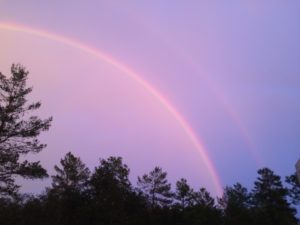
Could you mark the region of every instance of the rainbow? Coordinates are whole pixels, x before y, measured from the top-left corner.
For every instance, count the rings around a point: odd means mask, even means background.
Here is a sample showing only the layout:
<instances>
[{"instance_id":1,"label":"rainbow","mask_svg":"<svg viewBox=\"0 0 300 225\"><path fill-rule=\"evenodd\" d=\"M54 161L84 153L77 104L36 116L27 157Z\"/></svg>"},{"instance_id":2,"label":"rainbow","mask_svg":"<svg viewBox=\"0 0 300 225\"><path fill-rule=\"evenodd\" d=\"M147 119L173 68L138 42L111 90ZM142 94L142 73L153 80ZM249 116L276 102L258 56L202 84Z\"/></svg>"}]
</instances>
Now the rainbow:
<instances>
[{"instance_id":1,"label":"rainbow","mask_svg":"<svg viewBox=\"0 0 300 225\"><path fill-rule=\"evenodd\" d=\"M222 190L222 186L217 171L212 162L209 156L207 151L199 138L195 132L186 120L166 98L148 82L141 78L141 76L139 75L130 68L119 62L115 59L102 51L91 47L85 44L70 38L43 30L30 27L18 24L6 23L0 23L0 29L9 31L20 32L29 34L59 42L82 51L91 55L113 66L119 70L123 72L129 77L139 84L161 103L162 106L173 116L183 129L194 145L198 151L203 161L211 176L212 181L217 195L221 196L223 191Z\"/></svg>"},{"instance_id":2,"label":"rainbow","mask_svg":"<svg viewBox=\"0 0 300 225\"><path fill-rule=\"evenodd\" d=\"M248 150L251 155L254 159L258 167L259 168L263 167L264 163L265 164L252 138L240 117L233 106L224 94L224 91L220 92L221 88L212 78L208 76L203 77L208 84L212 92L216 98L224 108L226 112L239 130L248 148ZM187 54L181 51L177 46L172 44L172 42L167 41L169 42L164 41L164 43L174 50L174 54L180 52L179 57L192 68L198 73L201 74L201 73L198 68L198 63L191 57Z\"/></svg>"}]
</instances>

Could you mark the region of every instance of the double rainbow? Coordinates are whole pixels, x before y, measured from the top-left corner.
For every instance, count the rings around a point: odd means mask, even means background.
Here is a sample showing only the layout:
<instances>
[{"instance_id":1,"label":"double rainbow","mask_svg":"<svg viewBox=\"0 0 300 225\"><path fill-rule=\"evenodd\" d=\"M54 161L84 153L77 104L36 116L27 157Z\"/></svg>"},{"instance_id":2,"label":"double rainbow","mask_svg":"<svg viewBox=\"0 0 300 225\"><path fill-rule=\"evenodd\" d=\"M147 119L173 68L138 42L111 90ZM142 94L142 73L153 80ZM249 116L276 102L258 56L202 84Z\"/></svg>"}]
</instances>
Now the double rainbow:
<instances>
[{"instance_id":1,"label":"double rainbow","mask_svg":"<svg viewBox=\"0 0 300 225\"><path fill-rule=\"evenodd\" d=\"M25 33L52 40L69 46L89 54L95 57L100 60L105 62L113 66L124 73L133 80L139 84L153 96L174 118L180 125L196 148L200 155L209 173L216 192L219 197L222 193L222 186L216 168L214 167L207 150L202 143L202 142L190 125L186 120L171 103L167 98L166 98L154 87L133 70L102 51L98 49L93 48L85 44L70 38L60 35L43 30L30 27L22 25L9 23L0 23L0 30L5 30L9 31Z\"/></svg>"}]
</instances>

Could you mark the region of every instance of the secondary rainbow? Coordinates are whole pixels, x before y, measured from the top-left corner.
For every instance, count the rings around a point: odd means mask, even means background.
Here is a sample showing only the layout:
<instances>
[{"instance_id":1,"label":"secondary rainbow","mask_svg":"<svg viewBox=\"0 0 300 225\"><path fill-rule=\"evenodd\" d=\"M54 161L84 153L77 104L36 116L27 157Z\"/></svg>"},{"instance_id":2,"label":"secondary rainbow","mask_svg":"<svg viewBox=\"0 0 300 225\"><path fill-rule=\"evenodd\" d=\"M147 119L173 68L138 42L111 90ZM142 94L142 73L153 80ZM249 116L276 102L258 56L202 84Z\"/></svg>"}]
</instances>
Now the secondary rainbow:
<instances>
[{"instance_id":1,"label":"secondary rainbow","mask_svg":"<svg viewBox=\"0 0 300 225\"><path fill-rule=\"evenodd\" d=\"M248 148L250 154L251 154L255 161L258 167L259 168L263 167L264 163L262 158L252 138L245 125L238 114L234 107L224 93L224 90L209 76L204 76L203 78L207 82L209 87L214 95L222 105L232 121L233 121L235 125L239 130ZM177 55L186 63L198 73L201 74L201 70L200 72L198 66L199 63L196 62L194 58L184 52L179 48L175 45L171 44L173 43L168 41L168 42L164 41L170 48L174 50L174 54L177 53L181 53Z\"/></svg>"},{"instance_id":2,"label":"secondary rainbow","mask_svg":"<svg viewBox=\"0 0 300 225\"><path fill-rule=\"evenodd\" d=\"M102 51L98 49L93 48L87 45L73 39L60 35L39 29L34 28L18 24L8 23L0 23L0 29L4 30L27 33L33 35L41 37L50 39L67 45L76 48L93 56L113 66L123 72L129 77L140 84L160 102L171 114L181 126L192 142L200 154L211 176L212 181L216 190L217 195L221 196L222 192L222 187L219 176L210 159L207 151L204 147L201 141L192 128L186 120L166 98L148 82L143 79L135 72L130 68L119 62L107 54Z\"/></svg>"}]
</instances>

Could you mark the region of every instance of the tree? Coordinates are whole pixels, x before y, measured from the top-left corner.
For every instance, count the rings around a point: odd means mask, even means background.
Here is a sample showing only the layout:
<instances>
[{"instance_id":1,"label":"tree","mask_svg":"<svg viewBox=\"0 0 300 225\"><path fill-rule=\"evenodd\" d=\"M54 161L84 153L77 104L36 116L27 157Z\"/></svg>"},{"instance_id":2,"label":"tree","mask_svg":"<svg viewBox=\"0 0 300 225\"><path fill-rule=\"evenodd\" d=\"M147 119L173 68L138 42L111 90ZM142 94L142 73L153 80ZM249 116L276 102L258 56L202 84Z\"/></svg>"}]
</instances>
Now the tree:
<instances>
[{"instance_id":1,"label":"tree","mask_svg":"<svg viewBox=\"0 0 300 225\"><path fill-rule=\"evenodd\" d=\"M214 198L212 198L210 194L206 189L202 187L198 192L193 192L192 195L192 200L194 205L198 205L210 208L213 208L215 204Z\"/></svg>"},{"instance_id":2,"label":"tree","mask_svg":"<svg viewBox=\"0 0 300 225\"><path fill-rule=\"evenodd\" d=\"M163 170L159 167L155 167L149 174L146 174L141 177L138 177L138 182L137 184L141 189L149 201L152 209L153 208L159 206L166 206L172 202L171 196L172 198L173 194L171 192L171 184L166 180L167 173L162 171Z\"/></svg>"},{"instance_id":3,"label":"tree","mask_svg":"<svg viewBox=\"0 0 300 225\"><path fill-rule=\"evenodd\" d=\"M52 176L52 188L48 188L46 193L45 200L45 204L49 210L48 214L49 218L48 220L55 224L75 225L84 224L85 215L83 214L84 208L87 204L87 199L85 193L90 175L90 171L81 160L80 158L75 156L70 152L65 155L60 161L61 166L55 165L54 168L57 174ZM49 214L54 213L51 215Z\"/></svg>"},{"instance_id":4,"label":"tree","mask_svg":"<svg viewBox=\"0 0 300 225\"><path fill-rule=\"evenodd\" d=\"M295 205L299 205L300 203L300 183L298 179L297 180L297 175L296 173L292 175L286 177L286 182L289 184L290 188L288 189L289 193L289 197L290 197L293 204Z\"/></svg>"},{"instance_id":5,"label":"tree","mask_svg":"<svg viewBox=\"0 0 300 225\"><path fill-rule=\"evenodd\" d=\"M223 194L222 198L218 199L219 203L220 206L223 211L224 217L224 224L227 225L241 225L252 224L251 214L250 203L251 198L249 193L248 192L247 188L243 187L240 183L236 183L231 187L226 187Z\"/></svg>"},{"instance_id":6,"label":"tree","mask_svg":"<svg viewBox=\"0 0 300 225\"><path fill-rule=\"evenodd\" d=\"M45 119L41 119L37 116L31 115L32 112L40 108L41 104L40 102L27 103L28 94L32 92L32 88L27 86L28 73L23 66L13 64L11 68L11 77L7 77L0 72L0 195L12 195L17 193L19 186L15 184L15 176L19 176L30 179L47 177L47 173L45 169L43 169L39 162L20 161L20 156L24 156L30 153L38 153L47 146L45 144L41 144L37 138L41 132L48 130L51 124L52 118Z\"/></svg>"},{"instance_id":7,"label":"tree","mask_svg":"<svg viewBox=\"0 0 300 225\"><path fill-rule=\"evenodd\" d=\"M184 221L186 221L182 224L194 224L213 225L217 225L221 224L221 213L219 209L215 206L215 202L214 198L212 198L210 194L206 189L202 187L197 192L193 191L191 194L192 197L191 202L191 206L186 208L184 211Z\"/></svg>"},{"instance_id":8,"label":"tree","mask_svg":"<svg viewBox=\"0 0 300 225\"><path fill-rule=\"evenodd\" d=\"M57 174L53 176L52 177L52 185L53 189L60 191L72 190L75 191L81 192L87 184L90 175L90 171L81 160L79 157L76 157L70 152L65 155L64 159L61 159L60 163L62 167L61 169L59 166L55 165L54 168Z\"/></svg>"},{"instance_id":9,"label":"tree","mask_svg":"<svg viewBox=\"0 0 300 225\"><path fill-rule=\"evenodd\" d=\"M122 158L120 157L110 157L106 160L104 159L100 159L100 164L99 166L95 168L95 172L92 175L90 183L91 186L98 195L102 195L105 194L101 192L104 192L111 191L116 188L119 190L122 190L127 191L131 189L131 184L129 180L129 173L130 171L127 165L122 163Z\"/></svg>"},{"instance_id":10,"label":"tree","mask_svg":"<svg viewBox=\"0 0 300 225\"><path fill-rule=\"evenodd\" d=\"M93 216L93 221L97 221L97 224L129 224L129 215L131 214L129 206L130 205L134 208L136 207L131 204L134 200L134 194L132 191L131 184L129 180L129 173L130 171L127 165L122 163L122 157L110 157L107 159L100 159L100 165L96 167L94 172L91 177L90 182L90 188L91 204L93 208L94 215Z\"/></svg>"},{"instance_id":11,"label":"tree","mask_svg":"<svg viewBox=\"0 0 300 225\"><path fill-rule=\"evenodd\" d=\"M191 205L192 195L193 191L187 183L187 180L183 178L180 179L180 180L176 182L176 187L175 196L174 194L175 199L179 202L180 208L183 209L190 205Z\"/></svg>"},{"instance_id":12,"label":"tree","mask_svg":"<svg viewBox=\"0 0 300 225\"><path fill-rule=\"evenodd\" d=\"M287 201L288 191L282 184L280 176L276 175L273 171L267 168L262 169L258 170L259 177L258 177L253 190L252 193L253 202L255 206L255 210L256 224L260 224L264 225L267 224L278 225L282 225L291 224L289 225L297 224L297 220L295 216L296 210L289 205L291 204Z\"/></svg>"}]
</instances>

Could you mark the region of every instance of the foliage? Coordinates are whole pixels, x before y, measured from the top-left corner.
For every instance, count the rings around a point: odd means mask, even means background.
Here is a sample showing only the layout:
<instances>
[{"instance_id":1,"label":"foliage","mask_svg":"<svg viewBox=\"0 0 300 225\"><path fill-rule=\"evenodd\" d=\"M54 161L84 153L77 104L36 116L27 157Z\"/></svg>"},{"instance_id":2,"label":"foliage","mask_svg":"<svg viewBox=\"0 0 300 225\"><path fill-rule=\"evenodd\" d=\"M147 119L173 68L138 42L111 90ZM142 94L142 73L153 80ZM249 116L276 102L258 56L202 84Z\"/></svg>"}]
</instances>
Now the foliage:
<instances>
[{"instance_id":1,"label":"foliage","mask_svg":"<svg viewBox=\"0 0 300 225\"><path fill-rule=\"evenodd\" d=\"M200 188L198 192L194 192L192 193L192 197L193 205L199 205L205 207L213 208L215 204L214 198L210 196L210 194L204 187Z\"/></svg>"},{"instance_id":2,"label":"foliage","mask_svg":"<svg viewBox=\"0 0 300 225\"><path fill-rule=\"evenodd\" d=\"M290 204L287 200L288 192L287 188L283 187L280 176L276 175L273 171L267 168L262 169L258 170L259 177L257 179L254 184L254 188L252 194L252 199L255 206L254 213L255 211L256 224L272 224L274 225L297 224L295 217L296 211Z\"/></svg>"},{"instance_id":3,"label":"foliage","mask_svg":"<svg viewBox=\"0 0 300 225\"><path fill-rule=\"evenodd\" d=\"M219 200L218 198L220 208L223 210L224 216L224 224L227 225L252 224L251 206L250 204L251 200L251 196L247 189L248 188L243 187L240 183L237 183L232 186L234 187L228 187L230 186L225 187L223 195Z\"/></svg>"},{"instance_id":4,"label":"foliage","mask_svg":"<svg viewBox=\"0 0 300 225\"><path fill-rule=\"evenodd\" d=\"M92 200L91 205L93 209L94 214L91 216L96 220L101 221L105 224L119 224L122 220L124 224L130 224L128 216L132 213L127 206L132 203L131 207L135 208L136 195L132 190L131 184L128 177L130 171L127 165L123 164L122 157L110 157L107 159L101 159L100 164L95 170L91 177L90 184L90 197Z\"/></svg>"},{"instance_id":5,"label":"foliage","mask_svg":"<svg viewBox=\"0 0 300 225\"><path fill-rule=\"evenodd\" d=\"M83 215L79 213L83 209L85 204L87 204L87 200L85 194L90 175L90 171L81 160L80 158L75 156L70 152L65 155L65 157L60 160L60 166L55 165L54 167L56 174L52 176L52 187L47 189L47 196L45 196L45 203L49 208L51 212L56 212L52 217L56 218L55 223L67 225L83 224Z\"/></svg>"},{"instance_id":6,"label":"foliage","mask_svg":"<svg viewBox=\"0 0 300 225\"><path fill-rule=\"evenodd\" d=\"M288 189L289 195L289 196L291 200L294 205L299 205L300 203L300 183L297 177L296 173L292 175L286 177L286 182L289 184L290 188Z\"/></svg>"},{"instance_id":7,"label":"foliage","mask_svg":"<svg viewBox=\"0 0 300 225\"><path fill-rule=\"evenodd\" d=\"M175 194L170 197L174 204L165 205L158 202L152 207L152 200L149 196L145 198L145 190L150 190L152 182L143 183L142 188L147 184L147 189L138 189L132 186L129 180L129 169L120 157L111 157L107 159L101 159L99 164L90 176L88 171L80 159L69 153L61 160L61 166L57 175L52 176L53 185L41 196L21 196L17 200L0 198L0 224L17 225L33 224L40 225L83 225L87 224L92 225L137 225L141 224L150 225L222 225L287 225L298 224L295 215L295 211L291 206L287 196L288 192L281 182L280 177L270 170L265 168L258 171L259 176L255 182L251 193L239 183L225 187L223 195L216 204L214 199L204 187L194 192L183 177L177 182ZM161 177L159 184L169 185L165 173L159 168L150 172L147 177L152 177L148 180ZM56 180L59 174L65 178ZM157 174L164 174L164 176L156 176ZM78 174L75 176L68 176L72 174ZM71 173L68 168L73 168ZM84 171L83 173L73 171ZM68 177L73 177L70 181ZM168 189L168 194L172 191Z\"/></svg>"},{"instance_id":8,"label":"foliage","mask_svg":"<svg viewBox=\"0 0 300 225\"><path fill-rule=\"evenodd\" d=\"M62 168L56 165L55 166L54 168L57 174L53 176L52 177L52 186L54 190L59 191L73 190L76 191L82 191L86 185L88 181L90 175L90 171L89 170L85 165L86 164L82 163L80 158L76 157L70 152L66 154L66 155L60 162Z\"/></svg>"},{"instance_id":9,"label":"foliage","mask_svg":"<svg viewBox=\"0 0 300 225\"><path fill-rule=\"evenodd\" d=\"M176 188L174 196L175 198L178 202L179 207L183 210L184 209L188 206L191 206L192 204L193 191L189 185L188 184L186 179L182 178L180 180L176 182Z\"/></svg>"},{"instance_id":10,"label":"foliage","mask_svg":"<svg viewBox=\"0 0 300 225\"><path fill-rule=\"evenodd\" d=\"M140 187L143 192L148 199L152 209L153 208L159 206L167 206L172 202L172 198L171 185L166 179L167 173L162 171L163 170L159 167L155 167L149 174L146 174L141 177L138 177L138 187Z\"/></svg>"},{"instance_id":11,"label":"foliage","mask_svg":"<svg viewBox=\"0 0 300 225\"><path fill-rule=\"evenodd\" d=\"M15 176L19 176L30 179L37 178L43 178L47 176L46 170L42 168L39 162L20 161L20 157L28 154L29 153L37 153L47 146L45 144L41 144L37 138L41 132L49 129L52 119L51 117L43 120L38 117L31 114L34 111L40 108L41 104L40 102L27 103L28 94L32 92L32 88L27 87L28 72L20 65L15 65L13 64L11 68L11 77L7 77L0 72L0 195L12 195L17 193L19 186L15 184Z\"/></svg>"}]
</instances>

